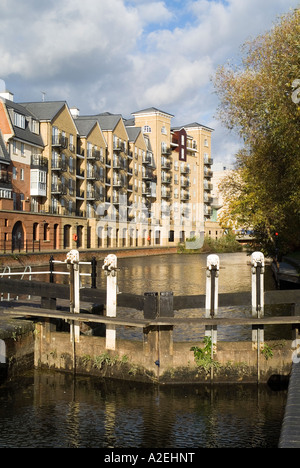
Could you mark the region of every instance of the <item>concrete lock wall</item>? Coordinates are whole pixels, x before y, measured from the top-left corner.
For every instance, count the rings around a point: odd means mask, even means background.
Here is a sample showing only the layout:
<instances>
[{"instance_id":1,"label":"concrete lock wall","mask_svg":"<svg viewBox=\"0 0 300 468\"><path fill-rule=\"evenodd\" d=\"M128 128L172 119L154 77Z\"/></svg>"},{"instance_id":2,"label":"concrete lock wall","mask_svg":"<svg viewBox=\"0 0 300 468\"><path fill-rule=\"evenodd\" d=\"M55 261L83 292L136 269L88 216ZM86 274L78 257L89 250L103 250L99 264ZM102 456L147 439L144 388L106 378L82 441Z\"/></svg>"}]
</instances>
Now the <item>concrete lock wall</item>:
<instances>
[{"instance_id":1,"label":"concrete lock wall","mask_svg":"<svg viewBox=\"0 0 300 468\"><path fill-rule=\"evenodd\" d=\"M88 375L134 381L171 384L182 383L208 383L213 379L214 383L266 383L272 380L284 379L290 374L292 362L292 341L276 341L268 342L268 346L272 351L272 357L267 358L263 350L259 354L251 342L219 342L216 352L213 357L215 364L212 371L211 367L197 365L191 346L203 346L203 344L190 342L180 343L173 342L171 330L145 330L143 342L121 340L117 340L115 350L107 350L105 337L89 336L81 335L78 343L71 343L69 333L51 331L50 324L36 324L37 330L35 344L35 366L37 367Z\"/></svg>"}]
</instances>

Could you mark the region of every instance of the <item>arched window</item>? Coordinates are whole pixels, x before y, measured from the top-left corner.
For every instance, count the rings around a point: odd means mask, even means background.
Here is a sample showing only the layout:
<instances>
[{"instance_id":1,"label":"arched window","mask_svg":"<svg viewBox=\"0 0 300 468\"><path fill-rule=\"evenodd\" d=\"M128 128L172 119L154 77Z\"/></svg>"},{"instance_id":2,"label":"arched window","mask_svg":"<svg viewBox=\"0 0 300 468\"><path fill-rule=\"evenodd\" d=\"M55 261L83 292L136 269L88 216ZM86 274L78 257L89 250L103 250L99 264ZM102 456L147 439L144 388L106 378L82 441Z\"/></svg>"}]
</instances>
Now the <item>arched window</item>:
<instances>
[{"instance_id":1,"label":"arched window","mask_svg":"<svg viewBox=\"0 0 300 468\"><path fill-rule=\"evenodd\" d=\"M143 128L143 133L151 133L152 131L151 127L147 125L146 124Z\"/></svg>"},{"instance_id":2,"label":"arched window","mask_svg":"<svg viewBox=\"0 0 300 468\"><path fill-rule=\"evenodd\" d=\"M50 237L50 227L48 223L45 223L44 226L44 237L43 235L44 239L42 240L46 241L49 241Z\"/></svg>"},{"instance_id":3,"label":"arched window","mask_svg":"<svg viewBox=\"0 0 300 468\"><path fill-rule=\"evenodd\" d=\"M34 223L33 226L33 241L35 241L39 240L39 225L38 223Z\"/></svg>"}]
</instances>

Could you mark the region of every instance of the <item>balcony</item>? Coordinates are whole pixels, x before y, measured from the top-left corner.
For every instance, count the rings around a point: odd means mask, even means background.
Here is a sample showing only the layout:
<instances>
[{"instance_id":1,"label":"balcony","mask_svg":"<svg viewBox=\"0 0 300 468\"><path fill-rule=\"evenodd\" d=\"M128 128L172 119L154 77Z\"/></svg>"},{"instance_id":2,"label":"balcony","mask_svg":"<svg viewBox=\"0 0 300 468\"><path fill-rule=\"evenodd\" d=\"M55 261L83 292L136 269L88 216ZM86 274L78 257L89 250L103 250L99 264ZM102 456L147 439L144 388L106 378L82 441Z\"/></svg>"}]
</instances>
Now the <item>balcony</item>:
<instances>
[{"instance_id":1,"label":"balcony","mask_svg":"<svg viewBox=\"0 0 300 468\"><path fill-rule=\"evenodd\" d=\"M44 170L48 168L48 159L47 159L43 156L38 154L36 155L32 155L31 158L31 168L38 169L44 169Z\"/></svg>"},{"instance_id":2,"label":"balcony","mask_svg":"<svg viewBox=\"0 0 300 468\"><path fill-rule=\"evenodd\" d=\"M213 188L213 184L209 183L206 179L204 182L204 190L207 191L211 191Z\"/></svg>"},{"instance_id":3,"label":"balcony","mask_svg":"<svg viewBox=\"0 0 300 468\"><path fill-rule=\"evenodd\" d=\"M188 187L190 186L190 182L189 179L185 179L181 178L181 187Z\"/></svg>"},{"instance_id":4,"label":"balcony","mask_svg":"<svg viewBox=\"0 0 300 468\"><path fill-rule=\"evenodd\" d=\"M152 163L152 159L151 155L148 154L144 156L143 157L142 163L147 165L151 165Z\"/></svg>"},{"instance_id":5,"label":"balcony","mask_svg":"<svg viewBox=\"0 0 300 468\"><path fill-rule=\"evenodd\" d=\"M113 151L119 152L123 152L125 153L126 151L125 144L121 142L114 142L113 147Z\"/></svg>"},{"instance_id":6,"label":"balcony","mask_svg":"<svg viewBox=\"0 0 300 468\"><path fill-rule=\"evenodd\" d=\"M100 159L100 151L93 149L89 149L87 152L87 159L90 160L94 160L99 161Z\"/></svg>"},{"instance_id":7,"label":"balcony","mask_svg":"<svg viewBox=\"0 0 300 468\"><path fill-rule=\"evenodd\" d=\"M89 179L96 179L96 174L95 170L90 170L92 169L88 170L87 171L86 178Z\"/></svg>"},{"instance_id":8,"label":"balcony","mask_svg":"<svg viewBox=\"0 0 300 468\"><path fill-rule=\"evenodd\" d=\"M142 195L149 196L151 196L151 187L149 187L143 184L142 189Z\"/></svg>"},{"instance_id":9,"label":"balcony","mask_svg":"<svg viewBox=\"0 0 300 468\"><path fill-rule=\"evenodd\" d=\"M95 192L94 190L89 190L86 192L86 196L87 200L94 200L96 199Z\"/></svg>"},{"instance_id":10,"label":"balcony","mask_svg":"<svg viewBox=\"0 0 300 468\"><path fill-rule=\"evenodd\" d=\"M51 184L51 194L54 195L66 195L67 193L67 187L61 183L53 183L55 184Z\"/></svg>"},{"instance_id":11,"label":"balcony","mask_svg":"<svg viewBox=\"0 0 300 468\"><path fill-rule=\"evenodd\" d=\"M52 171L63 171L63 172L67 170L67 162L62 160L63 159L52 159L51 163L51 167Z\"/></svg>"},{"instance_id":12,"label":"balcony","mask_svg":"<svg viewBox=\"0 0 300 468\"><path fill-rule=\"evenodd\" d=\"M151 180L153 179L153 174L152 170L151 170L144 168L143 167L142 174L142 179L146 179Z\"/></svg>"},{"instance_id":13,"label":"balcony","mask_svg":"<svg viewBox=\"0 0 300 468\"><path fill-rule=\"evenodd\" d=\"M211 166L213 163L213 159L209 157L205 156L204 159L204 164L207 165Z\"/></svg>"},{"instance_id":14,"label":"balcony","mask_svg":"<svg viewBox=\"0 0 300 468\"><path fill-rule=\"evenodd\" d=\"M161 168L163 169L170 170L171 168L171 164L170 162L165 159L167 158L162 158L161 161Z\"/></svg>"},{"instance_id":15,"label":"balcony","mask_svg":"<svg viewBox=\"0 0 300 468\"><path fill-rule=\"evenodd\" d=\"M189 192L185 191L181 191L180 196L181 201L186 201L190 200L190 196Z\"/></svg>"},{"instance_id":16,"label":"balcony","mask_svg":"<svg viewBox=\"0 0 300 468\"><path fill-rule=\"evenodd\" d=\"M171 148L162 146L161 153L164 155L169 156L173 153L172 152Z\"/></svg>"},{"instance_id":17,"label":"balcony","mask_svg":"<svg viewBox=\"0 0 300 468\"><path fill-rule=\"evenodd\" d=\"M190 169L189 166L185 165L183 166L181 166L180 169L180 173L183 174L188 174L190 173Z\"/></svg>"},{"instance_id":18,"label":"balcony","mask_svg":"<svg viewBox=\"0 0 300 468\"><path fill-rule=\"evenodd\" d=\"M124 185L123 181L121 179L115 178L113 180L113 186L116 187L123 187Z\"/></svg>"},{"instance_id":19,"label":"balcony","mask_svg":"<svg viewBox=\"0 0 300 468\"><path fill-rule=\"evenodd\" d=\"M85 174L84 170L83 170L79 168L76 170L76 176L77 178L84 179L85 175Z\"/></svg>"},{"instance_id":20,"label":"balcony","mask_svg":"<svg viewBox=\"0 0 300 468\"><path fill-rule=\"evenodd\" d=\"M31 181L30 191L30 195L33 196L37 196L46 197L47 195L47 184L42 182L35 182Z\"/></svg>"},{"instance_id":21,"label":"balcony","mask_svg":"<svg viewBox=\"0 0 300 468\"><path fill-rule=\"evenodd\" d=\"M161 183L164 184L170 184L171 182L171 177L169 177L165 175L162 174Z\"/></svg>"},{"instance_id":22,"label":"balcony","mask_svg":"<svg viewBox=\"0 0 300 468\"><path fill-rule=\"evenodd\" d=\"M84 191L80 190L76 190L76 199L84 200Z\"/></svg>"},{"instance_id":23,"label":"balcony","mask_svg":"<svg viewBox=\"0 0 300 468\"><path fill-rule=\"evenodd\" d=\"M161 197L165 199L167 199L171 198L171 191L169 190L162 190L161 193Z\"/></svg>"},{"instance_id":24,"label":"balcony","mask_svg":"<svg viewBox=\"0 0 300 468\"><path fill-rule=\"evenodd\" d=\"M12 181L11 174L7 172L9 171L4 170L0 170L0 187L3 188L7 189L11 189L12 185Z\"/></svg>"},{"instance_id":25,"label":"balcony","mask_svg":"<svg viewBox=\"0 0 300 468\"><path fill-rule=\"evenodd\" d=\"M213 197L205 192L204 195L204 203L209 204L211 204L213 200Z\"/></svg>"},{"instance_id":26,"label":"balcony","mask_svg":"<svg viewBox=\"0 0 300 468\"><path fill-rule=\"evenodd\" d=\"M67 138L61 134L57 134L59 135L52 135L52 146L55 147L59 147L65 149L69 148L68 147L68 138Z\"/></svg>"},{"instance_id":27,"label":"balcony","mask_svg":"<svg viewBox=\"0 0 300 468\"><path fill-rule=\"evenodd\" d=\"M213 176L213 172L206 167L204 167L204 177L209 178L211 178Z\"/></svg>"}]
</instances>

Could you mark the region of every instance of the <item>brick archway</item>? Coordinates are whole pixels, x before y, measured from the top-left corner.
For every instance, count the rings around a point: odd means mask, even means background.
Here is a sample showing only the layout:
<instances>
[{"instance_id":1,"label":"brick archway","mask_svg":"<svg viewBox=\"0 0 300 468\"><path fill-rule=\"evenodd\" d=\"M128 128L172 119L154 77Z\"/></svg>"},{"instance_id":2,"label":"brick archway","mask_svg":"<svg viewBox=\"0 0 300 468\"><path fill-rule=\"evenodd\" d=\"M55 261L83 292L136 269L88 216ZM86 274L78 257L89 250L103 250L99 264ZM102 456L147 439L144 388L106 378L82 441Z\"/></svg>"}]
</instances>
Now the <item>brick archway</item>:
<instances>
[{"instance_id":1,"label":"brick archway","mask_svg":"<svg viewBox=\"0 0 300 468\"><path fill-rule=\"evenodd\" d=\"M25 231L23 223L21 221L17 221L14 225L12 231L12 250L22 250L24 249L25 237Z\"/></svg>"}]
</instances>

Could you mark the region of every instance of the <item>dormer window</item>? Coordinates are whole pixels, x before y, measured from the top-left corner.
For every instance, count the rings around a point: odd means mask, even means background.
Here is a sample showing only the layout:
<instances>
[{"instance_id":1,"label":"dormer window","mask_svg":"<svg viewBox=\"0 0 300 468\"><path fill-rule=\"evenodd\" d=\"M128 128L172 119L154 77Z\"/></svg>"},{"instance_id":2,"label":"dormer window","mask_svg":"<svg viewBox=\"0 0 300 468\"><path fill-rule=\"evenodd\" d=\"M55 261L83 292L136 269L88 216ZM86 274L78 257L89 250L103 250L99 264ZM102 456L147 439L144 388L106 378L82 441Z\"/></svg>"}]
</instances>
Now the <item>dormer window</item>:
<instances>
[{"instance_id":1,"label":"dormer window","mask_svg":"<svg viewBox=\"0 0 300 468\"><path fill-rule=\"evenodd\" d=\"M14 116L14 125L20 128L25 129L25 116L17 113L15 111Z\"/></svg>"},{"instance_id":2,"label":"dormer window","mask_svg":"<svg viewBox=\"0 0 300 468\"><path fill-rule=\"evenodd\" d=\"M39 123L38 121L33 119L32 122L32 132L36 134L39 134Z\"/></svg>"}]
</instances>

